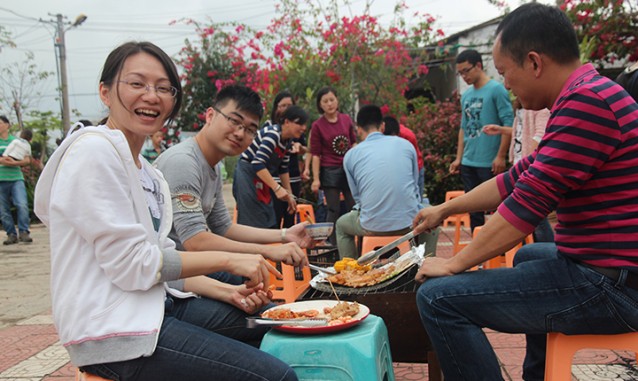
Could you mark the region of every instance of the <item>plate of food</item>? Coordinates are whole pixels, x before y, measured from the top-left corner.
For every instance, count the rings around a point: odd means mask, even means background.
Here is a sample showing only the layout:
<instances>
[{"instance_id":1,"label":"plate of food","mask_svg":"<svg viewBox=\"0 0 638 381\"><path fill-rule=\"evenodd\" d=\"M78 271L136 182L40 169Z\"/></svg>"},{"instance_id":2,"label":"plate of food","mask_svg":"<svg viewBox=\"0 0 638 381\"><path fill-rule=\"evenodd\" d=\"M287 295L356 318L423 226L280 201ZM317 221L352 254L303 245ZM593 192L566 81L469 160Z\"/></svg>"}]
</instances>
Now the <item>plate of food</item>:
<instances>
[{"instance_id":1,"label":"plate of food","mask_svg":"<svg viewBox=\"0 0 638 381\"><path fill-rule=\"evenodd\" d=\"M370 312L369 308L356 302L351 302L331 300L309 300L307 301L295 302L274 307L262 313L261 317L268 319L305 319L309 318L320 319L326 319L326 325L308 327L289 325L274 326L273 328L286 332L308 334L318 334L343 330L358 324L366 318Z\"/></svg>"}]
</instances>

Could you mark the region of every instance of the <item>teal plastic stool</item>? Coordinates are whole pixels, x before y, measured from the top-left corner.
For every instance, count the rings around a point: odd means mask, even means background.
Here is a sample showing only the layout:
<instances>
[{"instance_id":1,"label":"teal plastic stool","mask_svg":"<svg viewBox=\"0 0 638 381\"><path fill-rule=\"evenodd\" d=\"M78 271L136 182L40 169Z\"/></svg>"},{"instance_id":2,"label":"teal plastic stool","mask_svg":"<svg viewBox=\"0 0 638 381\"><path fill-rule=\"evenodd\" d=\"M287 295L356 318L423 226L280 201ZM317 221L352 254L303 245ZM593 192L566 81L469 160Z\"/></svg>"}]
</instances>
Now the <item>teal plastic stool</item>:
<instances>
[{"instance_id":1,"label":"teal plastic stool","mask_svg":"<svg viewBox=\"0 0 638 381\"><path fill-rule=\"evenodd\" d=\"M342 331L318 335L309 335L293 334L272 330L266 334L261 344L260 349L280 359L290 365L295 371L299 379L303 381L395 381L388 338L387 329L382 319L374 315L369 315L365 320L356 326Z\"/></svg>"}]
</instances>

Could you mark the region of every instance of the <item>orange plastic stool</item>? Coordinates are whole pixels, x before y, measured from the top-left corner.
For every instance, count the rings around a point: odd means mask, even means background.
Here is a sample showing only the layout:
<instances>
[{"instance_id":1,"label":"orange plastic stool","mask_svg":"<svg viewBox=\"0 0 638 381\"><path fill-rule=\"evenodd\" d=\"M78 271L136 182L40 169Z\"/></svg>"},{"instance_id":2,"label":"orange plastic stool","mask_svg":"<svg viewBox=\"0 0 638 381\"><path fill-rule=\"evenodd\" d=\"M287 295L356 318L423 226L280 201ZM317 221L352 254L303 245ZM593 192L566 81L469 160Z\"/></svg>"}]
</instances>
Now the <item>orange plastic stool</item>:
<instances>
[{"instance_id":1,"label":"orange plastic stool","mask_svg":"<svg viewBox=\"0 0 638 381\"><path fill-rule=\"evenodd\" d=\"M560 333L549 333L547 337L546 366L545 364L545 381L560 381L571 380L571 369L572 359L575 353L581 349L628 349L638 353L638 332L630 332L632 333L603 335L567 335Z\"/></svg>"},{"instance_id":2,"label":"orange plastic stool","mask_svg":"<svg viewBox=\"0 0 638 381\"><path fill-rule=\"evenodd\" d=\"M111 381L113 380L106 379L92 374L86 373L81 372L80 370L76 368L75 377L75 381Z\"/></svg>"},{"instance_id":3,"label":"orange plastic stool","mask_svg":"<svg viewBox=\"0 0 638 381\"><path fill-rule=\"evenodd\" d=\"M273 300L282 300L286 303L291 303L296 301L298 297L306 291L309 287L309 282L311 278L309 267L305 266L301 268L296 268L293 266L280 263L281 268L280 271L283 275L283 279L277 279L274 275L270 275L271 292L273 293ZM270 261L272 265L278 267L274 262Z\"/></svg>"},{"instance_id":4,"label":"orange plastic stool","mask_svg":"<svg viewBox=\"0 0 638 381\"><path fill-rule=\"evenodd\" d=\"M453 223L456 227L458 223L462 223L466 227L470 227L469 214L464 212L463 214L459 214L450 216L443 221L443 227L451 226ZM446 192L445 202L446 202L452 199L463 195L465 192L461 190L456 190L454 191L450 191Z\"/></svg>"},{"instance_id":5,"label":"orange plastic stool","mask_svg":"<svg viewBox=\"0 0 638 381\"><path fill-rule=\"evenodd\" d=\"M297 221L302 222L307 221L312 224L316 222L315 216L314 209L312 205L304 204L297 204Z\"/></svg>"},{"instance_id":6,"label":"orange plastic stool","mask_svg":"<svg viewBox=\"0 0 638 381\"><path fill-rule=\"evenodd\" d=\"M365 254L371 251L375 250L388 244L392 242L401 237L402 236L364 236L362 240L362 254ZM402 243L398 247L399 251L401 254L405 253L410 250L410 243L407 241Z\"/></svg>"}]
</instances>

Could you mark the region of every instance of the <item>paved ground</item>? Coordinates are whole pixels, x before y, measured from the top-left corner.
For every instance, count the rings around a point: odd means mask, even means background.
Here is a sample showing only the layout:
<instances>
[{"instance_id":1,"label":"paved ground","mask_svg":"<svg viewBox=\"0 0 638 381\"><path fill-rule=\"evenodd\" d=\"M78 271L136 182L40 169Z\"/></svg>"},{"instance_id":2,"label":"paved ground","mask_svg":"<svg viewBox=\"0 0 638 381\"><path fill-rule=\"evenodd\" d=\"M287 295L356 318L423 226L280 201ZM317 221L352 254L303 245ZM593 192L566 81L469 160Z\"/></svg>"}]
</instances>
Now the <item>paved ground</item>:
<instances>
[{"instance_id":1,"label":"paved ground","mask_svg":"<svg viewBox=\"0 0 638 381\"><path fill-rule=\"evenodd\" d=\"M60 346L50 315L48 232L44 226L36 225L31 228L34 243L0 247L0 349L0 381L73 381L74 368L69 364L66 351ZM635 354L622 351L597 351L590 350L579 352L574 361L572 380L586 381L638 380ZM521 366L524 354L524 336L487 332L502 365L504 379L508 381L521 381ZM394 363L396 381L427 380L427 364ZM437 255L446 256L451 255L453 228L446 228L440 237ZM231 210L235 207L227 185L225 196ZM462 240L469 241L469 235L465 231Z\"/></svg>"}]
</instances>

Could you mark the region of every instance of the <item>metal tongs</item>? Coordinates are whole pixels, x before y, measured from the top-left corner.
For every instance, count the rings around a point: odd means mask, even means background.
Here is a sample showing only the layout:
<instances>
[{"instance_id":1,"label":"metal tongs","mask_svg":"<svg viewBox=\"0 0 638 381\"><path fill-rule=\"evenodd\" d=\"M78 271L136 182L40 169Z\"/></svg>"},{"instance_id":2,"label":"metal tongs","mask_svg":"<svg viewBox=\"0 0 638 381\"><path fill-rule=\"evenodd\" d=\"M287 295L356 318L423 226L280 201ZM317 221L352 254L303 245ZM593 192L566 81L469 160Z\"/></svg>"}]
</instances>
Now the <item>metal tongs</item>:
<instances>
[{"instance_id":1,"label":"metal tongs","mask_svg":"<svg viewBox=\"0 0 638 381\"><path fill-rule=\"evenodd\" d=\"M279 326L284 325L304 327L310 327L325 326L328 321L324 318L316 318L294 319L271 319L256 317L246 317L247 324L246 325L247 328L255 328L259 326L265 325L270 326Z\"/></svg>"},{"instance_id":2,"label":"metal tongs","mask_svg":"<svg viewBox=\"0 0 638 381\"><path fill-rule=\"evenodd\" d=\"M308 267L313 270L329 275L335 275L337 272L334 270L330 268L326 268L318 266L312 264L308 264Z\"/></svg>"},{"instance_id":3,"label":"metal tongs","mask_svg":"<svg viewBox=\"0 0 638 381\"><path fill-rule=\"evenodd\" d=\"M375 261L382 255L390 251L395 248L402 243L411 239L415 237L414 231L410 231L409 233L382 247L375 251L372 251L358 258L357 263L360 265L366 265Z\"/></svg>"}]
</instances>

